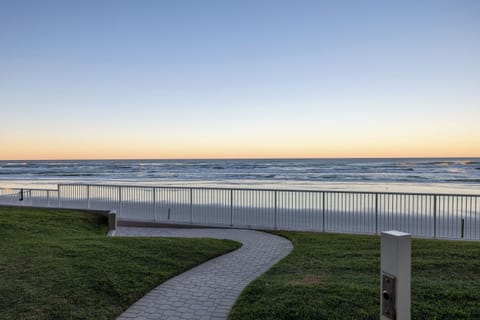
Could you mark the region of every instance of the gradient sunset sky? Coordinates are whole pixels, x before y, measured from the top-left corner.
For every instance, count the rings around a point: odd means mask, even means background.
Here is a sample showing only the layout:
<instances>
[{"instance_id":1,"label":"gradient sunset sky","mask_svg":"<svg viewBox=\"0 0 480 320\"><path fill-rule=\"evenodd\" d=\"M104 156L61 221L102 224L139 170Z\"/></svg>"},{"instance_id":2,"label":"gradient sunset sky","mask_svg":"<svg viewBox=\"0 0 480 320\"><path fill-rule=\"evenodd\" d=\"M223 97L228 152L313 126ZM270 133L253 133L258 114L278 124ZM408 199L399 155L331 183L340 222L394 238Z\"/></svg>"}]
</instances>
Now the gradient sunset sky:
<instances>
[{"instance_id":1,"label":"gradient sunset sky","mask_svg":"<svg viewBox=\"0 0 480 320\"><path fill-rule=\"evenodd\" d=\"M262 1L195 1L67 1L46 1L0 0L0 160L20 159L203 158L400 157L480 157L480 0L385 1Z\"/></svg>"}]
</instances>

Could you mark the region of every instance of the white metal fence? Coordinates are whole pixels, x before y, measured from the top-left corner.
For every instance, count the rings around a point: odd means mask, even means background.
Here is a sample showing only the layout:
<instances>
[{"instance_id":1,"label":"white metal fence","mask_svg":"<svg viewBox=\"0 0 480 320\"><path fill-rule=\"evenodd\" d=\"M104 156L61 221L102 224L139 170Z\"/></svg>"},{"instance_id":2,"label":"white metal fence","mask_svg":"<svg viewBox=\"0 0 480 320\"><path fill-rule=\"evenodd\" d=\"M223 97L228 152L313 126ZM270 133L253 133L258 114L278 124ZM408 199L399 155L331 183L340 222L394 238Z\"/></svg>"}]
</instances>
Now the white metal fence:
<instances>
[{"instance_id":1,"label":"white metal fence","mask_svg":"<svg viewBox=\"0 0 480 320\"><path fill-rule=\"evenodd\" d=\"M440 238L480 240L480 195L368 192L283 190L193 187L155 187L75 184L60 184L57 190L23 189L0 189L0 204L89 209L116 210L120 219L129 220L219 226L229 226L249 228L377 234L381 231L395 229L410 233L414 236Z\"/></svg>"},{"instance_id":2,"label":"white metal fence","mask_svg":"<svg viewBox=\"0 0 480 320\"><path fill-rule=\"evenodd\" d=\"M59 199L59 194L58 190L48 189L31 189L9 188L0 188L0 205L25 205L29 206L50 207L58 207Z\"/></svg>"}]
</instances>

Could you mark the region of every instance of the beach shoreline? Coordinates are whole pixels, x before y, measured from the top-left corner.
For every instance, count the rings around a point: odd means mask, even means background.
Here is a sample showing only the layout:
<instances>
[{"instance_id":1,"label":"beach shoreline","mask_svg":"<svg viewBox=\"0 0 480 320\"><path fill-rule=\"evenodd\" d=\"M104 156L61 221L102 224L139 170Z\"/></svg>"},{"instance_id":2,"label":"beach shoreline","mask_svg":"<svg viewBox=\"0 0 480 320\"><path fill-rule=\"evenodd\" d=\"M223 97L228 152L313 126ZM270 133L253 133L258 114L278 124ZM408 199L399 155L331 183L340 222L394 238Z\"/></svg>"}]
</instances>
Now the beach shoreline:
<instances>
[{"instance_id":1,"label":"beach shoreline","mask_svg":"<svg viewBox=\"0 0 480 320\"><path fill-rule=\"evenodd\" d=\"M204 187L233 189L237 188L254 189L304 190L327 191L381 192L410 193L458 194L472 194L476 195L480 194L480 185L474 184L429 183L367 183L325 182L321 183L308 181L246 181L242 180L234 181L196 181L174 180L116 180L112 179L106 180L64 179L60 180L44 179L26 179L6 180L0 179L0 188L18 188L41 189L57 189L58 184L89 184L93 185L100 184L131 186L162 187L166 186L170 187L174 186L183 187Z\"/></svg>"}]
</instances>

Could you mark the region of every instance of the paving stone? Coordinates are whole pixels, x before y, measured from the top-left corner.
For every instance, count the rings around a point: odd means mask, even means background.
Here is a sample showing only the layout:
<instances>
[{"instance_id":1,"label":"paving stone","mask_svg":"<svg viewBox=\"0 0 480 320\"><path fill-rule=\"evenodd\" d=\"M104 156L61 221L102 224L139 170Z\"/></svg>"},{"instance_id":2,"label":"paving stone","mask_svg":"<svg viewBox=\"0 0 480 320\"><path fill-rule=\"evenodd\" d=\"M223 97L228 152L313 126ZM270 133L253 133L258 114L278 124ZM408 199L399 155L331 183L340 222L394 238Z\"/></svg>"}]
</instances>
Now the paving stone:
<instances>
[{"instance_id":1,"label":"paving stone","mask_svg":"<svg viewBox=\"0 0 480 320\"><path fill-rule=\"evenodd\" d=\"M290 241L284 238L267 233L251 230L227 229L207 229L151 228L118 227L115 236L136 237L172 237L230 239L242 243L242 247L234 251L206 262L179 275L168 280L143 297L117 318L117 320L136 319L212 319L226 319L231 309L242 290L251 282L281 259L290 253L293 247Z\"/></svg>"}]
</instances>

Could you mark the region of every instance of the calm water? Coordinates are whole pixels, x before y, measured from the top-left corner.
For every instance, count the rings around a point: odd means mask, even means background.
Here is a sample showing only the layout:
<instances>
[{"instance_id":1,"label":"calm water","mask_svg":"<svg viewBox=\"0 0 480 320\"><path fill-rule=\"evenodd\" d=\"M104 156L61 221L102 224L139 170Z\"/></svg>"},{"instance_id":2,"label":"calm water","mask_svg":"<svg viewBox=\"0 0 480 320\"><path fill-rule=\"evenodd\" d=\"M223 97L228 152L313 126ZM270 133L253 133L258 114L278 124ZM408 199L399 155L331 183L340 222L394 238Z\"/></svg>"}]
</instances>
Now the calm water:
<instances>
[{"instance_id":1,"label":"calm water","mask_svg":"<svg viewBox=\"0 0 480 320\"><path fill-rule=\"evenodd\" d=\"M178 185L247 187L264 188L318 189L331 190L348 190L465 193L473 193L480 194L480 158L446 159L322 159L206 160L129 160L75 161L0 161L0 187L24 187L55 188L57 183L72 182L147 185Z\"/></svg>"}]
</instances>

